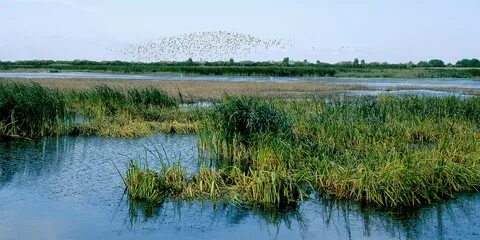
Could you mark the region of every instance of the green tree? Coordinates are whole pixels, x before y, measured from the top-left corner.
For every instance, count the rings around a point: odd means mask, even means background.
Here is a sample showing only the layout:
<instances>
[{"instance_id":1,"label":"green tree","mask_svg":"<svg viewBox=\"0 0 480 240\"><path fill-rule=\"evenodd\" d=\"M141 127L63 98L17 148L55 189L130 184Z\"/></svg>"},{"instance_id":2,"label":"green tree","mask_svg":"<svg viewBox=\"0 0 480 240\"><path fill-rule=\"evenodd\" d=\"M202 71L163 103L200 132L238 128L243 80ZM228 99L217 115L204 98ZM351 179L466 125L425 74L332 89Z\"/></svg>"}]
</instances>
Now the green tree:
<instances>
[{"instance_id":1,"label":"green tree","mask_svg":"<svg viewBox=\"0 0 480 240\"><path fill-rule=\"evenodd\" d=\"M411 61L408 61L410 62L406 63L406 67L408 68L412 68L416 65Z\"/></svg>"},{"instance_id":2,"label":"green tree","mask_svg":"<svg viewBox=\"0 0 480 240\"><path fill-rule=\"evenodd\" d=\"M428 62L429 67L445 67L445 63L441 60L437 59L433 59Z\"/></svg>"},{"instance_id":3,"label":"green tree","mask_svg":"<svg viewBox=\"0 0 480 240\"><path fill-rule=\"evenodd\" d=\"M357 58L355 58L353 62L353 66L358 66L359 64L359 59Z\"/></svg>"},{"instance_id":4,"label":"green tree","mask_svg":"<svg viewBox=\"0 0 480 240\"><path fill-rule=\"evenodd\" d=\"M472 59L463 59L459 61L455 64L455 66L460 67L480 67L480 60L474 58Z\"/></svg>"},{"instance_id":5,"label":"green tree","mask_svg":"<svg viewBox=\"0 0 480 240\"><path fill-rule=\"evenodd\" d=\"M283 65L288 66L289 64L289 57L285 57L283 60Z\"/></svg>"},{"instance_id":6,"label":"green tree","mask_svg":"<svg viewBox=\"0 0 480 240\"><path fill-rule=\"evenodd\" d=\"M417 66L420 67L429 67L429 63L428 63L425 61L422 61L418 62Z\"/></svg>"},{"instance_id":7,"label":"green tree","mask_svg":"<svg viewBox=\"0 0 480 240\"><path fill-rule=\"evenodd\" d=\"M366 65L366 63L364 59L362 59L360 63L362 66Z\"/></svg>"},{"instance_id":8,"label":"green tree","mask_svg":"<svg viewBox=\"0 0 480 240\"><path fill-rule=\"evenodd\" d=\"M235 64L234 63L234 59L232 58L230 58L229 63L231 65Z\"/></svg>"}]
</instances>

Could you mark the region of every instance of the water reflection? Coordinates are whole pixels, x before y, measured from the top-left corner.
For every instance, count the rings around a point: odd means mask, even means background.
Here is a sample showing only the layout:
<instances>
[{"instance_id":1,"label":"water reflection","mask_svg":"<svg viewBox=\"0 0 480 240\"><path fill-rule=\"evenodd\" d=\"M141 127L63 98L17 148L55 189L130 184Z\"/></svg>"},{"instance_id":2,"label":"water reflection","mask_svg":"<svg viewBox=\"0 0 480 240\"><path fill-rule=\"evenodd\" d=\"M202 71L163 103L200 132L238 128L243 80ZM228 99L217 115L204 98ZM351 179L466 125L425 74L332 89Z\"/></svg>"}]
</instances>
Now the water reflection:
<instances>
[{"instance_id":1,"label":"water reflection","mask_svg":"<svg viewBox=\"0 0 480 240\"><path fill-rule=\"evenodd\" d=\"M3 142L0 146L0 187L4 186L15 178L16 176L20 182L24 176L32 180L34 180L44 174L51 174L55 172L58 172L61 167L62 163L65 158L65 153L72 151L75 146L75 139L71 139L67 141L63 138L44 138L38 141L20 140Z\"/></svg>"},{"instance_id":2,"label":"water reflection","mask_svg":"<svg viewBox=\"0 0 480 240\"><path fill-rule=\"evenodd\" d=\"M193 229L202 224L211 224L208 228L216 229L217 225L227 225L232 226L245 224L254 218L258 225L265 226L271 234L272 239L276 239L279 235L280 230L283 228L296 232L301 235L308 230L299 208L295 207L280 210L243 207L227 203L203 201L170 201L161 203L155 206L147 204L143 202L129 201L128 221L125 221L129 228L141 227L147 223L184 222L185 225L192 224ZM201 220L197 222L190 219L192 213L201 216Z\"/></svg>"},{"instance_id":3,"label":"water reflection","mask_svg":"<svg viewBox=\"0 0 480 240\"><path fill-rule=\"evenodd\" d=\"M352 90L340 92L348 96L378 96L382 95L401 96L412 96L433 97L455 97L463 99L466 98L473 97L473 95L459 93L446 91L431 90L423 89L414 89L410 90Z\"/></svg>"},{"instance_id":4,"label":"water reflection","mask_svg":"<svg viewBox=\"0 0 480 240\"><path fill-rule=\"evenodd\" d=\"M420 209L401 212L391 212L361 207L359 204L346 201L340 201L330 198L317 198L301 204L295 208L278 211L272 209L246 208L224 203L195 202L165 202L157 206L149 206L136 202L129 202L129 227L134 228L150 222L163 223L172 221L183 222L182 216L189 216L194 212L202 216L202 223L211 222L221 222L231 225L250 223L254 219L268 230L270 239L282 238L281 232L286 229L295 232L298 239L310 239L320 235L335 239L358 239L362 238L383 239L451 239L460 236L464 239L474 239L480 232L469 226L478 226L479 222L480 198L479 194L463 194L456 199L435 203L431 206ZM182 223L186 225L192 224L197 226L198 222ZM214 223L210 228L217 228Z\"/></svg>"},{"instance_id":5,"label":"water reflection","mask_svg":"<svg viewBox=\"0 0 480 240\"><path fill-rule=\"evenodd\" d=\"M415 211L389 212L366 208L355 203L326 198L314 198L295 207L278 211L270 209L254 209L222 203L200 202L165 202L157 206L151 206L129 201L117 172L113 167L112 162L116 164L121 172L125 172L125 164L130 156L139 156L145 153L145 147L163 147L169 158L180 157L194 168L198 162L196 136L167 135L135 139L86 137L45 138L31 141L0 142L0 239L37 239L48 230L50 235L60 239L90 239L94 238L111 239L156 239L160 237L182 239L244 239L252 236L262 239L434 239L478 239L480 235L480 194L463 194L456 199L440 202ZM52 228L46 228L45 223L52 223Z\"/></svg>"}]
</instances>

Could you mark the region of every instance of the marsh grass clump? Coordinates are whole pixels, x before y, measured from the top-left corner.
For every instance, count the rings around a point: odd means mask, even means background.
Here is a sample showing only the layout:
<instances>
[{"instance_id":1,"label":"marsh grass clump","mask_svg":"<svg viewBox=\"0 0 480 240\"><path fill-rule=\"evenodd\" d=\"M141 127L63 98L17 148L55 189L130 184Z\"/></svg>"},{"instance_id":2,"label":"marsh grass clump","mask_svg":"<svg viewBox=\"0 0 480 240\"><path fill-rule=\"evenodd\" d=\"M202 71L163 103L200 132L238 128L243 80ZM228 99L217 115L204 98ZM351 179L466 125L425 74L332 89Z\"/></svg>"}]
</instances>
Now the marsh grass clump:
<instances>
[{"instance_id":1,"label":"marsh grass clump","mask_svg":"<svg viewBox=\"0 0 480 240\"><path fill-rule=\"evenodd\" d=\"M172 108L177 107L177 103L175 99L171 97L164 91L160 89L152 88L146 88L144 89L129 89L127 92L128 98L132 103L136 105L147 106L154 106L164 108Z\"/></svg>"},{"instance_id":2,"label":"marsh grass clump","mask_svg":"<svg viewBox=\"0 0 480 240\"><path fill-rule=\"evenodd\" d=\"M45 136L60 133L62 127L65 123L67 115L65 111L65 100L63 96L59 91L47 89L42 87L38 84L34 83L28 84L6 83L0 83L0 123L1 129L0 135L27 137Z\"/></svg>"},{"instance_id":3,"label":"marsh grass clump","mask_svg":"<svg viewBox=\"0 0 480 240\"><path fill-rule=\"evenodd\" d=\"M201 146L217 158L218 166L235 166L244 171L263 172L263 176L274 171L284 171L297 174L302 173L308 181L304 181L303 186L309 185L319 194L333 195L337 198L355 200L363 203L386 208L402 208L419 207L441 199L453 197L459 192L479 190L480 159L479 128L480 98L461 99L452 97L444 98L420 97L396 97L380 96L322 99L297 101L237 99L224 102L225 106L217 109L217 114L225 118L210 118L200 131ZM251 112L255 107L266 105L273 110L281 113L290 124L293 134L283 138L284 134L278 134L277 128L249 127ZM253 105L248 101L262 101ZM235 105L238 101L251 104L241 104ZM250 142L243 139L255 139ZM227 108L231 104L235 107Z\"/></svg>"},{"instance_id":4,"label":"marsh grass clump","mask_svg":"<svg viewBox=\"0 0 480 240\"><path fill-rule=\"evenodd\" d=\"M478 140L480 133L476 127L479 119L476 112L480 111L479 99L437 98L429 98L413 97L401 98L381 96L377 98L351 99L332 101L321 105L320 110L306 116L297 122L298 129L298 145L304 148L304 154L315 163L316 187L319 194L331 194L339 198L352 199L368 204L389 208L418 207L445 198L454 197L456 193L467 191L479 191L478 175L480 171L480 147Z\"/></svg>"},{"instance_id":5,"label":"marsh grass clump","mask_svg":"<svg viewBox=\"0 0 480 240\"><path fill-rule=\"evenodd\" d=\"M142 166L136 161L132 161L128 166L126 176L124 180L130 197L133 199L144 200L148 202L156 202L160 199L161 195L160 188L160 182L158 174L154 171Z\"/></svg>"},{"instance_id":6,"label":"marsh grass clump","mask_svg":"<svg viewBox=\"0 0 480 240\"><path fill-rule=\"evenodd\" d=\"M21 83L11 82L0 84L0 134L1 138L22 137L38 137L57 134L80 135L95 135L113 137L137 137L144 136L154 133L189 133L197 131L199 122L203 115L203 111L184 111L179 109L175 99L166 94L163 90L154 88L127 89L115 88L105 85L96 86L85 90L66 90L62 91L43 87L36 83Z\"/></svg>"},{"instance_id":7,"label":"marsh grass clump","mask_svg":"<svg viewBox=\"0 0 480 240\"><path fill-rule=\"evenodd\" d=\"M214 115L212 116L216 121L216 127L226 136L228 141L232 141L234 137L238 137L240 141L247 143L252 143L256 135L261 134L274 134L281 137L292 137L291 126L281 110L274 109L272 105L266 103L258 98L246 97L241 97L237 98L229 96L225 96L220 104L216 104Z\"/></svg>"},{"instance_id":8,"label":"marsh grass clump","mask_svg":"<svg viewBox=\"0 0 480 240\"><path fill-rule=\"evenodd\" d=\"M253 157L251 151L259 148L253 146L261 145L265 141L272 140L276 141L289 140L293 138L293 129L291 124L284 111L258 98L248 97L237 97L225 96L220 103L216 104L213 110L202 124L201 130L199 134L202 147L212 152L216 157L221 158L226 162L235 161L240 162L243 164L251 162ZM242 168L248 168L248 165Z\"/></svg>"},{"instance_id":9,"label":"marsh grass clump","mask_svg":"<svg viewBox=\"0 0 480 240\"><path fill-rule=\"evenodd\" d=\"M187 177L176 177L176 184L165 184L165 186L179 186L173 194L167 194L163 199L206 199L216 201L224 201L253 206L260 206L264 208L291 206L308 197L313 179L308 172L293 168L294 164L291 143L293 136L293 128L282 110L276 108L268 103L256 98L235 98L227 96L207 115L208 122L203 125L203 141L213 141L215 146L206 146L213 151L211 156L199 165L198 171ZM179 169L171 166L165 167L162 163L162 167L158 172L161 179L175 169ZM161 185L158 189L164 189ZM187 174L176 174L183 176Z\"/></svg>"},{"instance_id":10,"label":"marsh grass clump","mask_svg":"<svg viewBox=\"0 0 480 240\"><path fill-rule=\"evenodd\" d=\"M74 124L68 129L68 133L74 135L95 135L117 137L134 137L145 136L154 133L186 133L195 132L197 128L196 120L188 121L192 114L180 112L175 99L166 94L166 92L160 89L151 88L131 89L114 88L106 85L101 85L82 91L67 91L66 94L68 100L67 105L69 111L84 117L87 121Z\"/></svg>"},{"instance_id":11,"label":"marsh grass clump","mask_svg":"<svg viewBox=\"0 0 480 240\"><path fill-rule=\"evenodd\" d=\"M129 90L115 88L105 85L100 85L84 91L69 91L69 97L72 103L73 110L80 112L85 116L92 117L113 116L120 112L128 111L131 115L141 115L141 112L148 108L155 108L159 109L170 108L176 108L177 106L176 100L172 97L168 96L163 90L151 88L139 89L127 89Z\"/></svg>"},{"instance_id":12,"label":"marsh grass clump","mask_svg":"<svg viewBox=\"0 0 480 240\"><path fill-rule=\"evenodd\" d=\"M476 191L480 190L480 133L479 126L480 98L468 98L396 97L381 96L377 97L348 97L299 101L270 100L251 98L225 97L203 121L199 129L200 147L205 158L197 173L187 178L179 178L178 191L167 198L223 200L243 204L274 207L295 204L309 196L311 190L322 196L331 196L341 199L353 200L371 206L391 209L416 208L442 199L451 198L462 192Z\"/></svg>"},{"instance_id":13,"label":"marsh grass clump","mask_svg":"<svg viewBox=\"0 0 480 240\"><path fill-rule=\"evenodd\" d=\"M154 171L150 168L146 167L142 167L137 163L131 163L128 168L125 180L125 182L129 195L132 200L144 200L151 203L157 203L167 200L203 200L220 201L234 203L242 205L258 206L267 208L274 207L280 207L294 205L301 199L308 197L308 193L300 186L307 180L295 173L284 171L258 171L250 170L246 173L240 169L235 167L219 169L200 165L198 172L188 175L185 169L178 165L162 166L159 171Z\"/></svg>"}]
</instances>

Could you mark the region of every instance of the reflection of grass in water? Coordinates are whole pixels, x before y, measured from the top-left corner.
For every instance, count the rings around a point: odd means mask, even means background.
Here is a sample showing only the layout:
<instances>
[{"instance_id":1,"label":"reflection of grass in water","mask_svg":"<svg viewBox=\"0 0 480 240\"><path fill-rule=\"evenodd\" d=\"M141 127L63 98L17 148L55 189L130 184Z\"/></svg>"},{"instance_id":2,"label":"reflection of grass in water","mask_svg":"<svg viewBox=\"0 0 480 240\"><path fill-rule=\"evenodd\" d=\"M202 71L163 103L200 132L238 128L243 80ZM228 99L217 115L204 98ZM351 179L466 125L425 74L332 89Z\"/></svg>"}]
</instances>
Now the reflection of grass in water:
<instances>
[{"instance_id":1,"label":"reflection of grass in water","mask_svg":"<svg viewBox=\"0 0 480 240\"><path fill-rule=\"evenodd\" d=\"M363 207L357 203L335 199L330 197L323 197L305 204L310 205L304 209L301 205L297 207L284 209L244 208L226 203L213 203L208 201L178 202L166 202L156 205L150 205L144 202L129 201L129 221L130 227L148 222L173 221L177 220L183 224L206 224L211 217L215 223L239 225L247 223L249 218L260 220L259 224L275 228L274 239L283 227L303 235L323 225L328 229L335 228L337 233L349 239L359 238L358 231L360 230L364 237L373 237L378 229L382 229L393 238L417 239L425 234L443 239L450 230L449 226L456 223L460 219L466 218L468 223L472 214L478 206L472 205L471 202L476 200L479 196L463 195L458 199L445 201L426 208L409 211L395 212L383 211L376 208ZM182 218L190 212L198 216L203 216L196 222L183 223ZM313 216L321 222L312 222L309 216ZM219 226L211 225L214 229ZM358 230L358 226L363 227Z\"/></svg>"},{"instance_id":2,"label":"reflection of grass in water","mask_svg":"<svg viewBox=\"0 0 480 240\"><path fill-rule=\"evenodd\" d=\"M417 238L425 234L430 234L432 229L436 231L437 238L442 240L445 236L445 230L448 229L444 222L447 221L456 224L457 220L466 217L468 220L470 213L479 207L471 204L472 199L478 198L478 195L462 194L459 198L435 203L431 206L407 211L386 211L373 207L366 206L353 202L342 200L338 200L331 197L321 197L318 201L318 205L321 210L323 223L328 226L337 226L344 225L344 229L345 235L351 238L354 231L351 227L360 223L363 228L363 235L370 238L377 228L383 229L390 234L390 238L404 238L408 239Z\"/></svg>"},{"instance_id":3,"label":"reflection of grass in water","mask_svg":"<svg viewBox=\"0 0 480 240\"><path fill-rule=\"evenodd\" d=\"M157 204L151 204L144 201L136 201L130 199L128 205L128 216L130 227L148 222L177 221L183 222L183 218L188 212L192 212L196 216L203 216L199 219L189 219L189 223L183 223L186 225L201 225L206 223L210 218L216 220L213 222L232 224L243 224L248 218L259 219L263 225L275 228L275 235L278 235L279 231L282 227L292 230L296 226L300 232L304 232L308 230L301 213L296 207L290 208L286 208L281 210L269 208L270 209L260 208L244 208L240 206L227 203L213 203L209 201L170 201Z\"/></svg>"},{"instance_id":4,"label":"reflection of grass in water","mask_svg":"<svg viewBox=\"0 0 480 240\"><path fill-rule=\"evenodd\" d=\"M8 186L11 181L26 178L30 178L34 179L46 173L53 173L58 172L62 165L63 161L61 156L65 155L69 151L73 151L76 142L65 139L68 137L60 137L58 138L44 138L31 140L19 139L13 139L10 141L2 142L0 145L0 188Z\"/></svg>"}]
</instances>

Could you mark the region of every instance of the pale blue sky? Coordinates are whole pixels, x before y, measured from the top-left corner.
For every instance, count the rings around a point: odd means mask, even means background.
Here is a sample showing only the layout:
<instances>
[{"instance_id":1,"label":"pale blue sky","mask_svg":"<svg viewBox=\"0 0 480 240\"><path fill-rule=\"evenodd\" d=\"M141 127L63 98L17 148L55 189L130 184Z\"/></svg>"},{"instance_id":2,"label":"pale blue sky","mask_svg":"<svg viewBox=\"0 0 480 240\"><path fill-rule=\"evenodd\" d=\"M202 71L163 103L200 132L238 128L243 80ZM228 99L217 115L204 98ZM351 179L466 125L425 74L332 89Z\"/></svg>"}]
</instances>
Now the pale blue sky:
<instances>
[{"instance_id":1,"label":"pale blue sky","mask_svg":"<svg viewBox=\"0 0 480 240\"><path fill-rule=\"evenodd\" d=\"M0 0L0 60L39 59L69 60L74 59L109 60L123 58L115 51L126 44L182 33L219 30L246 33L265 38L282 38L291 39L293 46L287 50L267 52L250 57L256 60L278 60L286 56L296 60L308 59L312 61L336 62L357 57L369 61L403 62L437 58L450 62L463 58L480 58L480 0L399 0L395 1L379 0L316 0L298 0L294 1L276 0L261 1L257 0L228 1L224 0L186 0L164 1L142 0L131 1L119 0Z\"/></svg>"}]
</instances>

